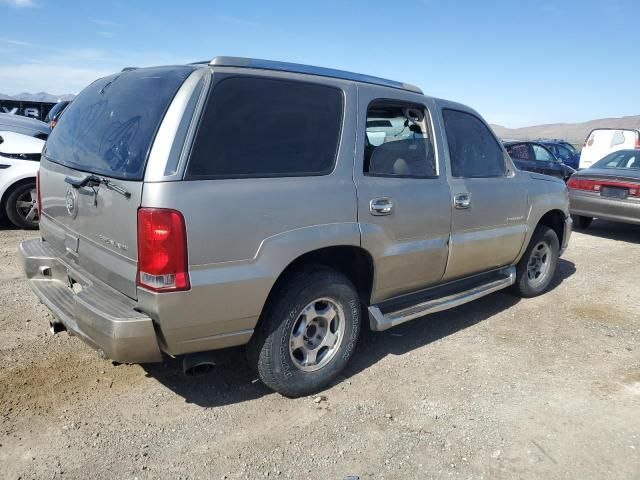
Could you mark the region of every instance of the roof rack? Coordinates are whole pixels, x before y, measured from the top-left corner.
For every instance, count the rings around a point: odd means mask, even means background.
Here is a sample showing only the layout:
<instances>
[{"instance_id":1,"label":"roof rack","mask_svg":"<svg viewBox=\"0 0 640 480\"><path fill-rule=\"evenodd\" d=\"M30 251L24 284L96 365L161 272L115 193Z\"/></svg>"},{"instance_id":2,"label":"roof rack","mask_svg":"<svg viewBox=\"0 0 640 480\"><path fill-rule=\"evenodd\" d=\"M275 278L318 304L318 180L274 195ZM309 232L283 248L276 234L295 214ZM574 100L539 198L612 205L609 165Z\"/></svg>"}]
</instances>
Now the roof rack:
<instances>
[{"instance_id":1,"label":"roof rack","mask_svg":"<svg viewBox=\"0 0 640 480\"><path fill-rule=\"evenodd\" d=\"M219 56L212 59L209 63L210 66L220 66L260 69L291 72L342 79L383 86L410 91L416 93L423 94L423 92L419 87L409 84L367 75L345 71L314 66L284 62L240 57Z\"/></svg>"}]
</instances>

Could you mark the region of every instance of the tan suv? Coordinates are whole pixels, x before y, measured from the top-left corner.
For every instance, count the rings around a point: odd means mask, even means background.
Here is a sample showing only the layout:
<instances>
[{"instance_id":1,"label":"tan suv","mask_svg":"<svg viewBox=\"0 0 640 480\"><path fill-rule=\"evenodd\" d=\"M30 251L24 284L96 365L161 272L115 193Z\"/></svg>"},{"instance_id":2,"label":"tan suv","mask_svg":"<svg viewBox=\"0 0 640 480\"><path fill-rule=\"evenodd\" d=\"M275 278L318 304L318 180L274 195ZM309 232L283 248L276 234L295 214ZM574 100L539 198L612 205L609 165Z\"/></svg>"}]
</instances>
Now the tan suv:
<instances>
[{"instance_id":1,"label":"tan suv","mask_svg":"<svg viewBox=\"0 0 640 480\"><path fill-rule=\"evenodd\" d=\"M518 171L481 116L464 105L425 96L419 88L396 82L342 71L252 59L218 57L205 64L132 69L95 81L74 100L53 130L42 157L39 181L41 239L23 242L20 247L27 277L37 296L55 313L54 331L68 330L117 362L156 362L165 354L184 355L188 366L198 366L191 353L247 344L249 361L265 384L287 396L307 395L331 383L353 355L364 317L377 332L436 311L450 308L510 286L522 296L537 296L548 288L571 232L565 183L544 175Z\"/></svg>"}]
</instances>

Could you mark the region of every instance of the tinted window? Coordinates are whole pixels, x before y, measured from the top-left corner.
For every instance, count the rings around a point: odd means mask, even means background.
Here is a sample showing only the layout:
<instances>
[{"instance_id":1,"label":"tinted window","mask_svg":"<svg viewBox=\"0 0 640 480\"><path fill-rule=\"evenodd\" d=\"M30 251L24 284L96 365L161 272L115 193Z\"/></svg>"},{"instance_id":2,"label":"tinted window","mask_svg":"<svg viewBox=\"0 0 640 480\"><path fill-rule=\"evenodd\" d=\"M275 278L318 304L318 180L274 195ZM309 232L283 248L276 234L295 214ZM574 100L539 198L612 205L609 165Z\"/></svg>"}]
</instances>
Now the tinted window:
<instances>
[{"instance_id":1,"label":"tinted window","mask_svg":"<svg viewBox=\"0 0 640 480\"><path fill-rule=\"evenodd\" d=\"M503 153L497 141L486 125L476 117L470 114L453 110L445 109L443 114L449 149L453 177L495 177L505 175L505 165Z\"/></svg>"},{"instance_id":2,"label":"tinted window","mask_svg":"<svg viewBox=\"0 0 640 480\"><path fill-rule=\"evenodd\" d=\"M367 112L365 144L364 172L371 175L430 178L437 175L433 145L428 120L427 112L423 106L385 101L371 103Z\"/></svg>"},{"instance_id":3,"label":"tinted window","mask_svg":"<svg viewBox=\"0 0 640 480\"><path fill-rule=\"evenodd\" d=\"M331 171L335 162L341 127L343 104L342 92L335 88L309 83L247 77L237 77L224 80L214 88L208 101L191 156L187 177L193 179L247 177L265 177L327 174Z\"/></svg>"},{"instance_id":4,"label":"tinted window","mask_svg":"<svg viewBox=\"0 0 640 480\"><path fill-rule=\"evenodd\" d=\"M156 133L165 112L178 89L192 71L193 67L160 67L134 70L99 79L84 90L71 102L47 141L45 153L50 160L83 171L124 179L142 179L147 156Z\"/></svg>"},{"instance_id":5,"label":"tinted window","mask_svg":"<svg viewBox=\"0 0 640 480\"><path fill-rule=\"evenodd\" d=\"M519 144L517 145L508 146L506 149L509 154L513 159L524 160L533 160L530 149L529 149L528 145L524 144Z\"/></svg>"},{"instance_id":6,"label":"tinted window","mask_svg":"<svg viewBox=\"0 0 640 480\"><path fill-rule=\"evenodd\" d=\"M551 162L555 161L553 156L548 150L543 147L539 145L532 145L532 146L535 157L536 160L546 162Z\"/></svg>"}]
</instances>

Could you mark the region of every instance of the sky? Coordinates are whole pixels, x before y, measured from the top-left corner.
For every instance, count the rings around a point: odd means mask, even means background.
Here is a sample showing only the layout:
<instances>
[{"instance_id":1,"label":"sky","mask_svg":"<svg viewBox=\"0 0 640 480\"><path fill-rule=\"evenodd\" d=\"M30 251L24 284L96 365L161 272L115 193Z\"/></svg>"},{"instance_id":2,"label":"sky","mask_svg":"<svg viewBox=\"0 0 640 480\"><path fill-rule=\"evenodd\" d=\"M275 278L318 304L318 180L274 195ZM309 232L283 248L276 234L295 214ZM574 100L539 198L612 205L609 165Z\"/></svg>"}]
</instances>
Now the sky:
<instances>
[{"instance_id":1,"label":"sky","mask_svg":"<svg viewBox=\"0 0 640 480\"><path fill-rule=\"evenodd\" d=\"M75 1L69 0L0 0L0 92L11 95L23 92L76 93L93 80L128 66L143 66L207 60L217 55L242 56L294 62L354 71L416 84L429 95L465 103L479 111L488 121L512 128L544 123L579 122L599 118L640 114L638 0L495 0L382 0L241 0L231 1L181 0Z\"/></svg>"}]
</instances>

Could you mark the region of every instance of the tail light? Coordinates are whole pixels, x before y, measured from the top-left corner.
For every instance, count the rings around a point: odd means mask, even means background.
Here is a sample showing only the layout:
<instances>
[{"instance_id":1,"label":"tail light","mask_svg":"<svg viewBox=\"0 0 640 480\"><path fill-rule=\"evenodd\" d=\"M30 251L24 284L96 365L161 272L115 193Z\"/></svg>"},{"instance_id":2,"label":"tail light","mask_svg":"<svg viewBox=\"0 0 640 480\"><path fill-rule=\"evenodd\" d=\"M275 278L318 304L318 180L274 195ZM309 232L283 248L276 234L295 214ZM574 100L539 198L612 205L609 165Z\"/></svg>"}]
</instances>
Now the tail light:
<instances>
[{"instance_id":1,"label":"tail light","mask_svg":"<svg viewBox=\"0 0 640 480\"><path fill-rule=\"evenodd\" d=\"M51 129L55 128L56 124L57 126L57 121L55 120L51 120L50 123L50 127Z\"/></svg>"},{"instance_id":2,"label":"tail light","mask_svg":"<svg viewBox=\"0 0 640 480\"><path fill-rule=\"evenodd\" d=\"M633 148L640 150L640 136L637 136L635 144L635 147Z\"/></svg>"},{"instance_id":3,"label":"tail light","mask_svg":"<svg viewBox=\"0 0 640 480\"><path fill-rule=\"evenodd\" d=\"M171 209L139 208L138 213L138 265L137 284L150 290L160 292L188 290L190 287L187 262L187 244L185 222L181 213Z\"/></svg>"},{"instance_id":4,"label":"tail light","mask_svg":"<svg viewBox=\"0 0 640 480\"><path fill-rule=\"evenodd\" d=\"M38 169L36 177L36 186L37 208L38 218L41 218L42 210L41 192L40 181L40 170Z\"/></svg>"},{"instance_id":5,"label":"tail light","mask_svg":"<svg viewBox=\"0 0 640 480\"><path fill-rule=\"evenodd\" d=\"M567 187L570 189L596 192L600 192L603 187L615 187L628 189L628 196L640 198L640 183L614 181L602 180L584 179L573 177L571 177L567 183Z\"/></svg>"}]
</instances>

